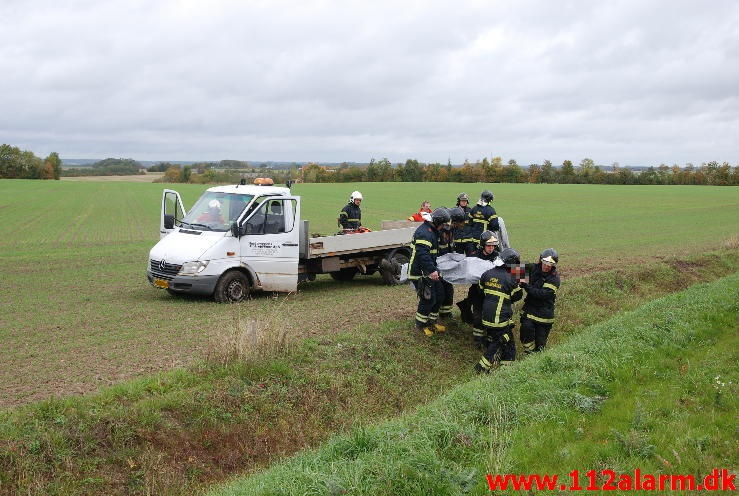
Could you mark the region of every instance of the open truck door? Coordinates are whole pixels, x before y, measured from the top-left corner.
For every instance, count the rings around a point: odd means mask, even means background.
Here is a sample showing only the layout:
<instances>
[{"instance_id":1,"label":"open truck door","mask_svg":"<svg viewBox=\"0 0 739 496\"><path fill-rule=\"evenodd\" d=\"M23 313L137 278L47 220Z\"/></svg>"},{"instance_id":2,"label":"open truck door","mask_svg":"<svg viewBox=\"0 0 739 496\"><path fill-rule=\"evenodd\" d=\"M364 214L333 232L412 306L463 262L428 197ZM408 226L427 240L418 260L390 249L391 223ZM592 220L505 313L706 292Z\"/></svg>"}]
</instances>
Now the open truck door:
<instances>
[{"instance_id":1,"label":"open truck door","mask_svg":"<svg viewBox=\"0 0 739 496\"><path fill-rule=\"evenodd\" d=\"M186 214L179 193L173 190L164 189L163 193L160 220L160 239L165 237L177 227L181 225L182 221Z\"/></svg>"},{"instance_id":2,"label":"open truck door","mask_svg":"<svg viewBox=\"0 0 739 496\"><path fill-rule=\"evenodd\" d=\"M300 220L300 202L298 197L275 196L266 198L247 214L245 219L239 224L240 240L240 251L242 262L253 269L259 278L263 290L270 291L290 292L297 290L299 260Z\"/></svg>"}]
</instances>

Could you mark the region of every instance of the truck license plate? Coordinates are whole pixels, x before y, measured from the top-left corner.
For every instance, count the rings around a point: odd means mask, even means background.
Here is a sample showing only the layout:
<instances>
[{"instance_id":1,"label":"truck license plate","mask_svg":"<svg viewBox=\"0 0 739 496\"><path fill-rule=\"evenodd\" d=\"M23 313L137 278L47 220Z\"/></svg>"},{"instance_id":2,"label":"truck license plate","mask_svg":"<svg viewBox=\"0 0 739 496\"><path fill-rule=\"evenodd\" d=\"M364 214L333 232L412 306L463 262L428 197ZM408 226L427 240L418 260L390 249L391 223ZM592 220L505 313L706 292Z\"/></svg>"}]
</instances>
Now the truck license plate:
<instances>
[{"instance_id":1,"label":"truck license plate","mask_svg":"<svg viewBox=\"0 0 739 496\"><path fill-rule=\"evenodd\" d=\"M169 287L169 281L161 279L157 279L155 278L153 282L154 286L161 288L166 289Z\"/></svg>"}]
</instances>

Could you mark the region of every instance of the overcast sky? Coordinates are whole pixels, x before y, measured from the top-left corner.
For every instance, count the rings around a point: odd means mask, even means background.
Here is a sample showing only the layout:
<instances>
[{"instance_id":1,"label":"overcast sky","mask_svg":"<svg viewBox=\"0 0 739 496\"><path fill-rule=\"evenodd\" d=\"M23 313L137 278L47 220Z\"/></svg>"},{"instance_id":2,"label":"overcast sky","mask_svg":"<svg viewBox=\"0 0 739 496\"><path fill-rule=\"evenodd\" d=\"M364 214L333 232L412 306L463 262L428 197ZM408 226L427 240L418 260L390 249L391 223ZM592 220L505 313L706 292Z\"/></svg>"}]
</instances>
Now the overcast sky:
<instances>
[{"instance_id":1,"label":"overcast sky","mask_svg":"<svg viewBox=\"0 0 739 496\"><path fill-rule=\"evenodd\" d=\"M497 155L524 164L592 158L599 164L652 165L719 160L739 164L739 1L481 1L477 2L331 1L37 1L0 0L0 140L43 156L55 150L64 158L130 157L141 160L183 160L368 161L371 157L459 163Z\"/></svg>"}]
</instances>

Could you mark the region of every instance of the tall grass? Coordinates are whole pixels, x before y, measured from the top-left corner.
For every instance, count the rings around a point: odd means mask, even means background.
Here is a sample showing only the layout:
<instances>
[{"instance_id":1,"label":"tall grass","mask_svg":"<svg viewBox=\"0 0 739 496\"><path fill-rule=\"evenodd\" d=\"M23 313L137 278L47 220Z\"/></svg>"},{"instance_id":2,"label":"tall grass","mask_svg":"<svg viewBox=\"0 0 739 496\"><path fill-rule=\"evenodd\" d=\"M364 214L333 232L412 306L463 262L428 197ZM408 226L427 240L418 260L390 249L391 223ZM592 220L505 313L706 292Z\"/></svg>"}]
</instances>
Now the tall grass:
<instances>
[{"instance_id":1,"label":"tall grass","mask_svg":"<svg viewBox=\"0 0 739 496\"><path fill-rule=\"evenodd\" d=\"M231 362L245 362L249 363L288 354L295 338L290 334L291 324L289 318L285 311L285 304L287 297L283 297L279 304L271 306L266 313L246 314L236 305L231 305L230 311L232 318L219 324L210 337L206 361L225 365Z\"/></svg>"},{"instance_id":2,"label":"tall grass","mask_svg":"<svg viewBox=\"0 0 739 496\"><path fill-rule=\"evenodd\" d=\"M303 453L260 474L235 480L231 484L212 490L210 496L253 495L424 495L489 494L484 477L486 473L500 473L513 465L506 447L511 437L526 436L527 430L538 424L563 422L573 414L590 415L600 411L608 397L618 392L618 378L648 370L663 359L663 351L691 347L713 337L736 333L736 316L739 312L739 273L708 284L697 285L689 289L654 301L578 333L556 348L460 386L426 406L397 420L364 427L360 439L356 432L333 438L317 450ZM616 436L623 449L638 457L649 457L654 451L639 433ZM712 410L711 419L718 415L735 419L737 411L735 402L730 410ZM526 471L536 473L538 467L532 463Z\"/></svg>"}]
</instances>

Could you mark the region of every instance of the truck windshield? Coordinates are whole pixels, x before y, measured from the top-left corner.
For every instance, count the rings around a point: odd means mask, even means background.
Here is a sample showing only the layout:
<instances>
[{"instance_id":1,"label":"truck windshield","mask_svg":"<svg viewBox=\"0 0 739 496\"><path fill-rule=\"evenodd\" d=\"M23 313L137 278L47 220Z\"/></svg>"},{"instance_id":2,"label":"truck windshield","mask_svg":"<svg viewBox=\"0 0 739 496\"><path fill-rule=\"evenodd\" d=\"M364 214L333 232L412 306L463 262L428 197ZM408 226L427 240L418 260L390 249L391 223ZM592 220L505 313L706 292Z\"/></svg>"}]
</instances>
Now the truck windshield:
<instances>
[{"instance_id":1,"label":"truck windshield","mask_svg":"<svg viewBox=\"0 0 739 496\"><path fill-rule=\"evenodd\" d=\"M182 221L183 228L207 231L218 231L223 232L229 230L232 223L235 222L248 203L253 199L253 195L243 194L223 193L206 191L198 200Z\"/></svg>"}]
</instances>

